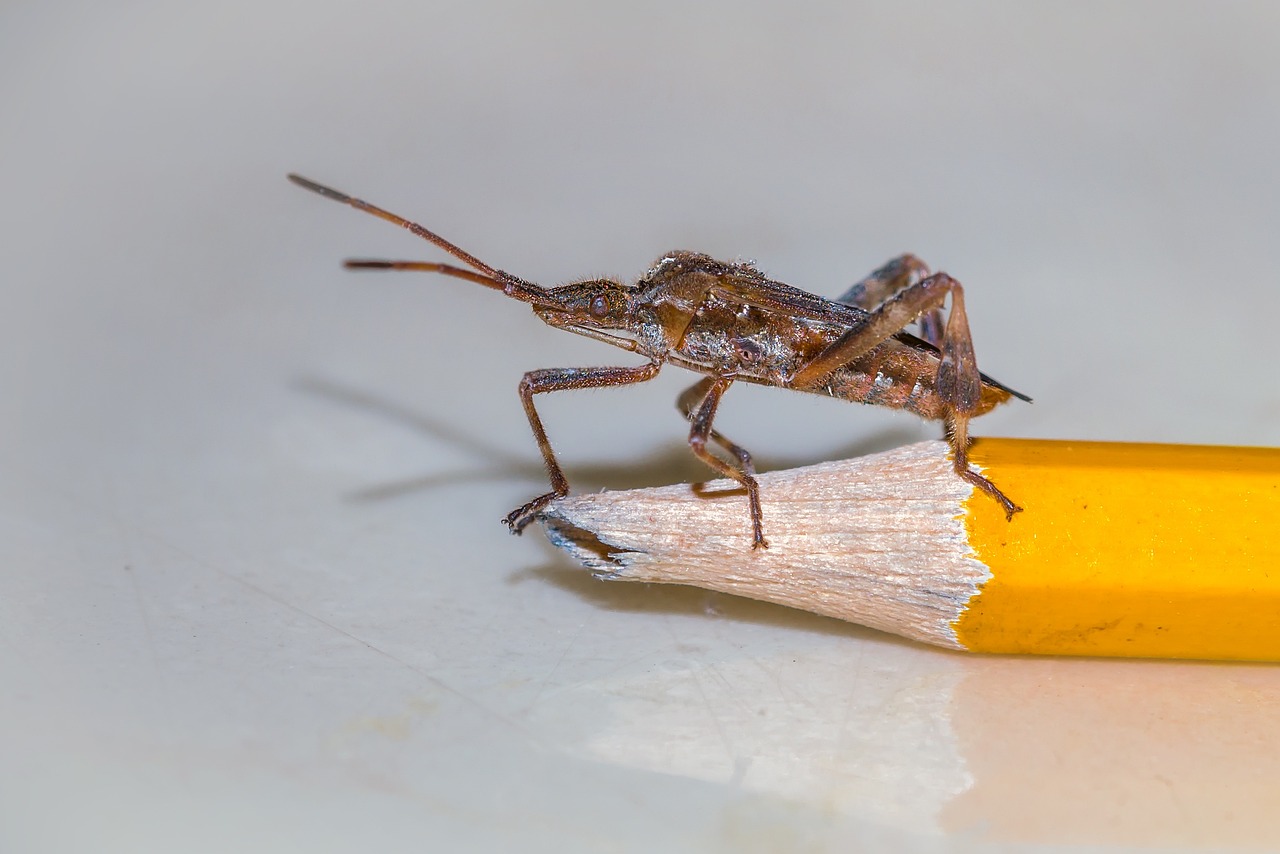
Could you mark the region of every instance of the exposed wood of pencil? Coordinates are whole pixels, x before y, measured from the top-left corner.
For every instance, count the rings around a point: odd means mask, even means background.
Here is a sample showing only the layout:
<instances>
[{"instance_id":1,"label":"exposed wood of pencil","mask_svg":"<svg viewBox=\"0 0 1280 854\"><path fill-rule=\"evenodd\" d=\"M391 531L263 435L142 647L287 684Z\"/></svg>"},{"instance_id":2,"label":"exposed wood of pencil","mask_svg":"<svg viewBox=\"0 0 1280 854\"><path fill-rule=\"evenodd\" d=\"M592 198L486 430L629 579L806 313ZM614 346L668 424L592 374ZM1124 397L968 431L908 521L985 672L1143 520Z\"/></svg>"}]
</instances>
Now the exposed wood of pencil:
<instances>
[{"instance_id":1,"label":"exposed wood of pencil","mask_svg":"<svg viewBox=\"0 0 1280 854\"><path fill-rule=\"evenodd\" d=\"M602 578L692 585L805 609L938 645L971 651L1122 656L1280 660L1280 449L983 439L974 444L973 461L1025 510L1010 520L985 496L954 475L944 442L924 442L873 456L760 475L761 493L769 549L752 551L745 498L729 481L716 481L699 494L689 485L572 496L548 508L541 519L549 539Z\"/></svg>"}]
</instances>

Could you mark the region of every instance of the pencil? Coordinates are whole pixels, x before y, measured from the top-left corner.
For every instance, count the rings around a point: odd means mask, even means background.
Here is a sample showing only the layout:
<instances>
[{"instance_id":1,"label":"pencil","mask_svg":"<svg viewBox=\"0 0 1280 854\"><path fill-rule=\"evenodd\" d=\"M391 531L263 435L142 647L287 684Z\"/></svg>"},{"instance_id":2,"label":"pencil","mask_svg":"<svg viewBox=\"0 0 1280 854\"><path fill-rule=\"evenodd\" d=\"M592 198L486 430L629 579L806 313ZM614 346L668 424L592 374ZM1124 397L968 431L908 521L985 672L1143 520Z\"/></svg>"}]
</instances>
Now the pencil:
<instances>
[{"instance_id":1,"label":"pencil","mask_svg":"<svg viewBox=\"0 0 1280 854\"><path fill-rule=\"evenodd\" d=\"M954 475L946 442L923 442L867 457L759 475L768 549L752 550L745 495L731 481L717 481L698 491L688 485L571 496L549 507L540 519L549 539L602 578L691 585L816 612L936 645L972 652L1280 661L1280 453L1278 449L1002 439L975 440L971 458L976 467L1025 509L1008 521L996 502Z\"/></svg>"}]
</instances>

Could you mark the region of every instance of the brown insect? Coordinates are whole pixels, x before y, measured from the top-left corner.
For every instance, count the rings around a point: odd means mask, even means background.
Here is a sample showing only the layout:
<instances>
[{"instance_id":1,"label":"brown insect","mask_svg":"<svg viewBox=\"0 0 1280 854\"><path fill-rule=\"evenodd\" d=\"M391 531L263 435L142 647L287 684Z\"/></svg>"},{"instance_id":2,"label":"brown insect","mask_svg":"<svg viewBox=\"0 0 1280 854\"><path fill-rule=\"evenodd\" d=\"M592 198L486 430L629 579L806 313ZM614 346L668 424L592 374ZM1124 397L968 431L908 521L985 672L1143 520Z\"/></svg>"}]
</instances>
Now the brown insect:
<instances>
[{"instance_id":1,"label":"brown insect","mask_svg":"<svg viewBox=\"0 0 1280 854\"><path fill-rule=\"evenodd\" d=\"M534 313L549 325L617 346L647 359L642 366L540 369L525 373L518 392L546 466L552 490L514 510L503 521L517 534L549 503L568 494L568 486L534 405L536 394L573 389L619 386L651 380L667 362L707 376L679 395L677 405L692 425L688 440L693 453L716 471L741 483L748 495L754 548L767 547L752 455L711 427L721 398L736 380L901 409L945 424L956 474L997 500L1009 518L1021 509L968 464L968 422L1012 397L1031 399L978 371L960 283L944 273L930 274L926 264L910 254L894 259L832 301L768 279L750 263L725 263L699 253L678 250L662 256L634 286L599 278L547 289L496 269L416 223L294 174L289 180L319 194L394 223L441 248L472 269L421 261L347 260L345 267L428 271L476 282L532 305ZM737 468L706 448L709 439L737 460ZM944 325L942 308L948 294L952 300ZM918 321L920 337L903 330Z\"/></svg>"}]
</instances>

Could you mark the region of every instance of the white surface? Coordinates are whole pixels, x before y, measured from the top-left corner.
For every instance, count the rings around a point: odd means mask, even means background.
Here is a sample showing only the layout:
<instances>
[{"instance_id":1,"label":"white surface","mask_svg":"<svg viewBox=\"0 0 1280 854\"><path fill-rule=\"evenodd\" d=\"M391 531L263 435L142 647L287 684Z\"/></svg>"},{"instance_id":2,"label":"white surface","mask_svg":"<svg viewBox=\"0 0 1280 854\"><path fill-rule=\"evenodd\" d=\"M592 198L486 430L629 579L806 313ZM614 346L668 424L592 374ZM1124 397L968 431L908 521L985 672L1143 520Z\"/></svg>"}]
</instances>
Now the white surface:
<instances>
[{"instance_id":1,"label":"white surface","mask_svg":"<svg viewBox=\"0 0 1280 854\"><path fill-rule=\"evenodd\" d=\"M342 256L440 257L408 235L284 183L295 170L419 219L492 263L547 284L605 272L632 277L676 245L755 260L778 278L829 295L893 254L910 249L962 279L983 369L1037 398L978 421L978 434L1262 444L1280 443L1273 332L1280 306L1274 250L1280 211L1280 17L1271 4L899 5L296 4L231 0L217 4L9 2L0 13L0 270L0 403L6 439L0 454L0 850L294 850L935 850L966 845L1280 846L1280 669L1262 666L976 658L943 653L833 621L694 591L601 584L577 572L538 537L509 538L496 520L546 483L513 390L526 368L607 363L621 354L541 327L523 307L457 281L342 272ZM688 378L675 370L643 388L562 396L545 404L549 428L578 490L701 478L670 402ZM935 435L907 417L766 390L734 389L719 424L769 467L816 461Z\"/></svg>"}]
</instances>

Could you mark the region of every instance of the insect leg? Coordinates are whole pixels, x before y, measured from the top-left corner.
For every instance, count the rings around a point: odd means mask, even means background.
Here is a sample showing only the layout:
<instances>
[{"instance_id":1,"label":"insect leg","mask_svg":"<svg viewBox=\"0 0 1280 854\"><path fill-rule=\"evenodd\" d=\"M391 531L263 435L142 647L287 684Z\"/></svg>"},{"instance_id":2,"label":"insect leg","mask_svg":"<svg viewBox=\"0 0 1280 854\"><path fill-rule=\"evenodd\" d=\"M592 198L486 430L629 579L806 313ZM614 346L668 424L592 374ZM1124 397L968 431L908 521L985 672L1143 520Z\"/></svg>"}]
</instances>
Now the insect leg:
<instances>
[{"instance_id":1,"label":"insect leg","mask_svg":"<svg viewBox=\"0 0 1280 854\"><path fill-rule=\"evenodd\" d=\"M687 412L692 425L688 440L692 451L701 460L720 474L738 481L747 490L753 533L752 548L767 548L768 544L764 537L758 485L750 465L750 456L744 450L724 441L722 436L718 441L739 456L740 461L745 456L746 460L741 471L711 453L706 447L707 439L717 436L711 425L723 394L734 381L730 377L709 377L681 395L681 403L687 398L692 399L692 392L706 390L701 402Z\"/></svg>"},{"instance_id":2,"label":"insect leg","mask_svg":"<svg viewBox=\"0 0 1280 854\"><path fill-rule=\"evenodd\" d=\"M640 367L563 368L534 370L525 374L519 386L519 393L531 428L543 457L552 491L536 498L508 514L504 521L514 533L518 533L550 502L569 493L568 483L558 463L533 401L533 395L564 390L618 386L646 381L657 375L661 367L660 363L652 362Z\"/></svg>"},{"instance_id":3,"label":"insect leg","mask_svg":"<svg viewBox=\"0 0 1280 854\"><path fill-rule=\"evenodd\" d=\"M1023 509L1012 501L988 479L969 467L968 454L970 441L968 435L968 423L971 416L952 413L947 419L946 427L948 441L952 448L953 466L958 476L977 487L997 501L1005 512L1007 519L1011 519L1013 515Z\"/></svg>"},{"instance_id":4,"label":"insect leg","mask_svg":"<svg viewBox=\"0 0 1280 854\"><path fill-rule=\"evenodd\" d=\"M715 380L711 377L707 377L682 392L677 400L677 408L688 421L693 421L697 405L703 401ZM735 457L746 474L754 476L755 472L751 454L744 448L729 440L718 431L713 429L709 433L710 438Z\"/></svg>"},{"instance_id":5,"label":"insect leg","mask_svg":"<svg viewBox=\"0 0 1280 854\"><path fill-rule=\"evenodd\" d=\"M896 294L913 286L930 275L929 267L919 258L910 254L904 254L890 261L854 285L835 300L867 310L874 310ZM943 333L943 321L941 307L925 311L917 320L921 338L935 346L940 346Z\"/></svg>"},{"instance_id":6,"label":"insect leg","mask_svg":"<svg viewBox=\"0 0 1280 854\"><path fill-rule=\"evenodd\" d=\"M981 379L977 366L960 283L944 273L937 273L900 291L871 313L864 323L848 330L790 378L790 385L799 388L813 388L830 373L867 352L925 312L940 309L949 293L951 305L939 346L941 357L935 382L936 391L947 407L946 421L948 437L953 453L953 464L958 475L990 495L999 502L1009 518L1020 509L991 482L968 467L968 422L980 401Z\"/></svg>"}]
</instances>

